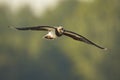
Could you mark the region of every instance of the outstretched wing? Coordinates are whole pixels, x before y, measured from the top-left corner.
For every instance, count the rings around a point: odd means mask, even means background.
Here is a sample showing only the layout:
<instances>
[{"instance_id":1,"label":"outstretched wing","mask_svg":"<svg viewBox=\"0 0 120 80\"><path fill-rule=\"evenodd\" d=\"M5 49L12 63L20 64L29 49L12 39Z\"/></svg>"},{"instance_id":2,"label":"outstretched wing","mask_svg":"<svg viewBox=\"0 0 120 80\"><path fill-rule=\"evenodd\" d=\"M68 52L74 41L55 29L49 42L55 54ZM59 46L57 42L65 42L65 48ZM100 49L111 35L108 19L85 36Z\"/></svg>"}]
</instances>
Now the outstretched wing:
<instances>
[{"instance_id":1,"label":"outstretched wing","mask_svg":"<svg viewBox=\"0 0 120 80\"><path fill-rule=\"evenodd\" d=\"M66 30L65 29L63 34L74 39L75 40L81 41L85 43L93 45L101 49L107 50L106 49L108 48L104 48L96 44L84 37L83 36L71 31Z\"/></svg>"},{"instance_id":2,"label":"outstretched wing","mask_svg":"<svg viewBox=\"0 0 120 80\"><path fill-rule=\"evenodd\" d=\"M40 30L45 31L49 31L53 29L55 29L55 27L49 26L37 26L33 27L11 27L16 29L19 30Z\"/></svg>"}]
</instances>

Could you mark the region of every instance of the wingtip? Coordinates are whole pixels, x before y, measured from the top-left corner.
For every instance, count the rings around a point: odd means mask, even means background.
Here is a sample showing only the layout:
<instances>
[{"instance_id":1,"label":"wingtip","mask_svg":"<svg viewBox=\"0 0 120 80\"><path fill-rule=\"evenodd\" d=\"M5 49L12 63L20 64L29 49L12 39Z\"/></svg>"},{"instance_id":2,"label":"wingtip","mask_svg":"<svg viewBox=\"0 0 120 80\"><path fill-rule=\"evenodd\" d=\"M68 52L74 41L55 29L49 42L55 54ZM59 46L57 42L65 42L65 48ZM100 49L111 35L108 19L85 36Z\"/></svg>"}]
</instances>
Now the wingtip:
<instances>
[{"instance_id":1,"label":"wingtip","mask_svg":"<svg viewBox=\"0 0 120 80\"><path fill-rule=\"evenodd\" d=\"M109 49L105 48L103 49L106 51Z\"/></svg>"},{"instance_id":2,"label":"wingtip","mask_svg":"<svg viewBox=\"0 0 120 80\"><path fill-rule=\"evenodd\" d=\"M8 26L8 28L15 29L15 28L16 27Z\"/></svg>"}]
</instances>

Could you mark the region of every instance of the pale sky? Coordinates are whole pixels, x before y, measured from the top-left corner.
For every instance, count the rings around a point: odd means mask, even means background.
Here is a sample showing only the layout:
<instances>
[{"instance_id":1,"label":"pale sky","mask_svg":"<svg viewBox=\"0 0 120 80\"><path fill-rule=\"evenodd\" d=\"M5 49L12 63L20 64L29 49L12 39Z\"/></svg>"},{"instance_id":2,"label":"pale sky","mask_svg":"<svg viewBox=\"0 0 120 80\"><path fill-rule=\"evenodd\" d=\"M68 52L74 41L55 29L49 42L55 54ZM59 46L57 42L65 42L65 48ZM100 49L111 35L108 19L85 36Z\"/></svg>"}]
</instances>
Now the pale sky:
<instances>
[{"instance_id":1,"label":"pale sky","mask_svg":"<svg viewBox=\"0 0 120 80\"><path fill-rule=\"evenodd\" d=\"M35 15L39 15L38 16L43 13L44 13L47 8L52 9L56 8L55 7L55 5L56 7L59 2L60 1L65 1L67 0L0 0L0 4L6 3L8 5L12 12L16 12L14 11L19 10L20 7L26 4L30 6L30 7L33 11L35 14ZM94 2L94 0L79 0L77 1L86 2Z\"/></svg>"},{"instance_id":2,"label":"pale sky","mask_svg":"<svg viewBox=\"0 0 120 80\"><path fill-rule=\"evenodd\" d=\"M0 0L0 4L7 3L5 4L9 4L7 5L11 7L10 8L13 12L17 10L19 10L20 7L26 4L31 6L30 7L30 8L35 11L33 12L37 15L42 14L46 9L47 8L52 9L58 4L59 0Z\"/></svg>"}]
</instances>

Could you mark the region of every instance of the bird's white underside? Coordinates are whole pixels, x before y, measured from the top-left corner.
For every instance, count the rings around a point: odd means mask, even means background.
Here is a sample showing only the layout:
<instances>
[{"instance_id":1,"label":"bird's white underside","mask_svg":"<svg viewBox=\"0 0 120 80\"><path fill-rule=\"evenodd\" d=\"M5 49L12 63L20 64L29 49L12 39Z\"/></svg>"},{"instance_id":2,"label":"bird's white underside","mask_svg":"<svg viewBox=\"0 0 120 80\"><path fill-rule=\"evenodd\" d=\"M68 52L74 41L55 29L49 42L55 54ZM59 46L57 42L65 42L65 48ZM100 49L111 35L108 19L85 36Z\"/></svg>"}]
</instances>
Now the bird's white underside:
<instances>
[{"instance_id":1,"label":"bird's white underside","mask_svg":"<svg viewBox=\"0 0 120 80\"><path fill-rule=\"evenodd\" d=\"M47 36L53 38L53 39L57 38L56 33L55 35L55 30L54 29L50 31L49 30L48 34L45 35L44 38ZM49 39L48 37L47 39Z\"/></svg>"}]
</instances>

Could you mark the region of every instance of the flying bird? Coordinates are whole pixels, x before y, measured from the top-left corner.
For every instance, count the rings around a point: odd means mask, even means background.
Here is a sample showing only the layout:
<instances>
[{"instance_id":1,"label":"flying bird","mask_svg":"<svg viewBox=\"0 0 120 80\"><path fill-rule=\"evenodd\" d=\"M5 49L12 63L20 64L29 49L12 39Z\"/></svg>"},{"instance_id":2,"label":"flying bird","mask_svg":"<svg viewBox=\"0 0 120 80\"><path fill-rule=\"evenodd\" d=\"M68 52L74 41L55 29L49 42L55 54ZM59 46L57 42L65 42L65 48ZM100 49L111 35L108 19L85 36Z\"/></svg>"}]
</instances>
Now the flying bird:
<instances>
[{"instance_id":1,"label":"flying bird","mask_svg":"<svg viewBox=\"0 0 120 80\"><path fill-rule=\"evenodd\" d=\"M61 26L56 27L52 26L37 26L33 27L11 27L16 29L19 30L30 30L43 31L48 31L48 34L47 34L43 37L50 40L52 39L56 39L57 37L61 37L63 35L67 36L75 40L83 42L97 47L104 50L107 50L107 48L102 47L89 40L83 36L74 32L67 30L66 30Z\"/></svg>"}]
</instances>

